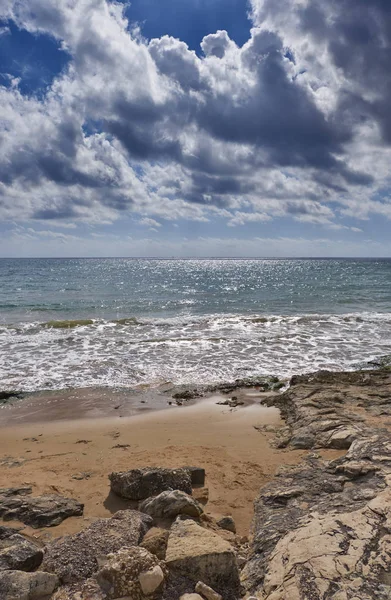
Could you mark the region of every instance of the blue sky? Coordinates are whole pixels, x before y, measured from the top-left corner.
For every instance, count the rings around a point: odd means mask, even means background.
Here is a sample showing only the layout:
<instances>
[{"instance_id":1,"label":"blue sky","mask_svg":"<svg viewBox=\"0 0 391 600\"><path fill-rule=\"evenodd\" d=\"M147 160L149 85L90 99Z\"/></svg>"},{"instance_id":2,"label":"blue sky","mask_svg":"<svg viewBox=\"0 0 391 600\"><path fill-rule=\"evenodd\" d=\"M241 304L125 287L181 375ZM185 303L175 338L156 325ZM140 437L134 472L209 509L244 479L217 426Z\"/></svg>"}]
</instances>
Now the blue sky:
<instances>
[{"instance_id":1,"label":"blue sky","mask_svg":"<svg viewBox=\"0 0 391 600\"><path fill-rule=\"evenodd\" d=\"M391 9L387 1L323 0L249 0L135 0L131 3L99 0L3 0L0 11L0 256L391 256L390 222L391 94Z\"/></svg>"}]
</instances>

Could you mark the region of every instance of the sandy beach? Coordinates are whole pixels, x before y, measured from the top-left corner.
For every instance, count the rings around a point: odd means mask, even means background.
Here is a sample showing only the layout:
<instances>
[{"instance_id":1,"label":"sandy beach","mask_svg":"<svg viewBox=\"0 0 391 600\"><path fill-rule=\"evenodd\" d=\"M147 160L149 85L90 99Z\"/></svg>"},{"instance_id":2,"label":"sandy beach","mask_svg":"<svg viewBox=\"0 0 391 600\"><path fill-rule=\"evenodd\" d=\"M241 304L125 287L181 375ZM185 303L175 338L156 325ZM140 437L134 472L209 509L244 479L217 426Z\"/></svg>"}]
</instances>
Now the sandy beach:
<instances>
[{"instance_id":1,"label":"sandy beach","mask_svg":"<svg viewBox=\"0 0 391 600\"><path fill-rule=\"evenodd\" d=\"M239 535L248 535L253 512L253 502L261 486L271 479L280 465L299 463L304 452L273 449L268 442L273 433L260 433L254 426L267 425L278 427L282 425L278 409L259 406L260 395L256 391L242 390L241 397L246 399L247 406L234 409L216 404L227 396L213 396L202 400L191 406L173 406L166 410L157 410L126 417L115 416L80 418L84 403L75 404L76 392L56 395L61 408L56 414L53 410L53 405L44 401L45 395L23 405L23 400L1 411L0 446L0 482L7 487L29 484L33 487L33 494L56 493L79 500L85 504L84 517L67 519L60 526L40 531L25 528L24 531L44 540L80 530L96 517L107 517L130 504L109 493L108 473L144 466L160 466L175 467L187 465L203 466L206 470L209 500L205 511L214 516L230 514L234 517ZM102 389L100 402L95 389L96 405L100 406L110 393ZM113 410L111 402L107 404L109 416ZM329 451L329 455L336 456L337 452Z\"/></svg>"}]
</instances>

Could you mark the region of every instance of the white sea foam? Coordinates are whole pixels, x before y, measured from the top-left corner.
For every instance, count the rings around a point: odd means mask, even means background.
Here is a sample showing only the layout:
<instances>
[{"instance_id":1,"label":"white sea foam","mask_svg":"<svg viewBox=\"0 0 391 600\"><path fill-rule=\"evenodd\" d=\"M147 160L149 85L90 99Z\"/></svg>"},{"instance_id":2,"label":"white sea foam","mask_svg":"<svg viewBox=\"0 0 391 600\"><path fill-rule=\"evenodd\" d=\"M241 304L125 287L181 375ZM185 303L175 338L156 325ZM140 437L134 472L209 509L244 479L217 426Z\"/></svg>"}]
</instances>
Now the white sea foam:
<instances>
[{"instance_id":1,"label":"white sea foam","mask_svg":"<svg viewBox=\"0 0 391 600\"><path fill-rule=\"evenodd\" d=\"M342 315L318 315L312 314L291 316L233 315L185 316L163 319L129 319L125 322L94 320L90 324L61 328L52 327L39 323L22 323L15 326L0 326L0 387L30 391L41 389L59 389L68 387L105 386L133 386L141 383L156 384L166 381L190 384L229 381L240 377L263 374L274 374L281 377L321 369L351 369L360 364L391 352L391 315L380 313L353 313Z\"/></svg>"}]
</instances>

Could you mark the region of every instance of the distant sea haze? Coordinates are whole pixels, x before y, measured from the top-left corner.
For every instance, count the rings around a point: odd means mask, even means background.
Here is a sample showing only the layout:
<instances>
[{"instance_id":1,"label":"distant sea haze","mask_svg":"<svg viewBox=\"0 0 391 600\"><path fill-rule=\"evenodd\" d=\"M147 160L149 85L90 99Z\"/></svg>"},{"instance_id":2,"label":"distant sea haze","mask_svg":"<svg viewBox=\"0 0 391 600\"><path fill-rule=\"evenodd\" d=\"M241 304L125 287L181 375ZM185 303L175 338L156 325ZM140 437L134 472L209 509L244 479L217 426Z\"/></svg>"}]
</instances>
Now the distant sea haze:
<instances>
[{"instance_id":1,"label":"distant sea haze","mask_svg":"<svg viewBox=\"0 0 391 600\"><path fill-rule=\"evenodd\" d=\"M272 374L283 377L319 369L352 369L391 352L391 260L387 259L246 259L197 259L179 260L123 259L0 259L0 389L35 390L93 386L132 387L139 384L157 385L166 382L191 384L228 381L253 375Z\"/></svg>"}]
</instances>

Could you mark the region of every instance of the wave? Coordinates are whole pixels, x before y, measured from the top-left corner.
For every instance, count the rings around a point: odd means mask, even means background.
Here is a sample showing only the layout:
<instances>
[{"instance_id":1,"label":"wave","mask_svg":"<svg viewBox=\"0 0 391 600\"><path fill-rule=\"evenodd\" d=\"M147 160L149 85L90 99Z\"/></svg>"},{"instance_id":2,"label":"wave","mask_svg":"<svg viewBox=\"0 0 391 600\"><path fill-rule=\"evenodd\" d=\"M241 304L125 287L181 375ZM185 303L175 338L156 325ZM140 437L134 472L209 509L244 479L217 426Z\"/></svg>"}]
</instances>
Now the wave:
<instances>
[{"instance_id":1,"label":"wave","mask_svg":"<svg viewBox=\"0 0 391 600\"><path fill-rule=\"evenodd\" d=\"M66 387L110 386L130 387L141 384L153 384L165 381L188 384L225 382L246 376L275 375L281 378L322 368L337 370L351 369L391 353L391 317L389 313L367 313L346 314L268 315L257 314L203 315L184 315L164 319L131 317L108 320L90 318L0 326L0 357L1 387L20 390L55 389Z\"/></svg>"}]
</instances>

